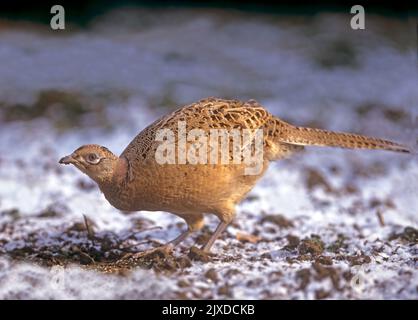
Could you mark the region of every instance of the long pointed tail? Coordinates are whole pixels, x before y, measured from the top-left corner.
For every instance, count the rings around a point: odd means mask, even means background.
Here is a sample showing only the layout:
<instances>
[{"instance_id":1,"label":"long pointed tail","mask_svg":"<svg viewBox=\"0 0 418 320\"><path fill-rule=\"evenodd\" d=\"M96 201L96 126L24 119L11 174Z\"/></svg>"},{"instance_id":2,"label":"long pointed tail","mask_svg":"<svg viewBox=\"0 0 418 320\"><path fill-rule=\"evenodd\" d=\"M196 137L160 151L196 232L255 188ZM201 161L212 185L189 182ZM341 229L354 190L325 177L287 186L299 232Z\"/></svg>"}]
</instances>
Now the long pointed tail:
<instances>
[{"instance_id":1,"label":"long pointed tail","mask_svg":"<svg viewBox=\"0 0 418 320\"><path fill-rule=\"evenodd\" d=\"M288 131L286 136L282 141L290 144L301 145L326 146L348 148L375 149L380 149L398 152L411 153L411 150L406 146L390 141L372 137L348 133L343 133L311 128L299 127L292 126L292 129Z\"/></svg>"}]
</instances>

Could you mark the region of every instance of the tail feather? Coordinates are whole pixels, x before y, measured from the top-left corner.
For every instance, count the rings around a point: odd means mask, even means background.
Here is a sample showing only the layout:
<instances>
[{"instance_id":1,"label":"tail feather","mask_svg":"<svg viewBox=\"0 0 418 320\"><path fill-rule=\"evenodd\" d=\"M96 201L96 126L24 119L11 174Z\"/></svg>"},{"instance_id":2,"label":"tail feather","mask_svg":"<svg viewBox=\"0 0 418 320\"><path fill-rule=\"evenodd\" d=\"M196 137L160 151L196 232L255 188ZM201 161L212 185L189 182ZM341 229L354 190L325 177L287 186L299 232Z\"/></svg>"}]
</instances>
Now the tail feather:
<instances>
[{"instance_id":1,"label":"tail feather","mask_svg":"<svg viewBox=\"0 0 418 320\"><path fill-rule=\"evenodd\" d=\"M405 146L394 142L382 139L355 134L336 132L326 130L301 127L293 127L293 128L287 132L288 134L284 137L283 142L296 145L326 146L347 148L378 149L407 153L411 153L411 150Z\"/></svg>"}]
</instances>

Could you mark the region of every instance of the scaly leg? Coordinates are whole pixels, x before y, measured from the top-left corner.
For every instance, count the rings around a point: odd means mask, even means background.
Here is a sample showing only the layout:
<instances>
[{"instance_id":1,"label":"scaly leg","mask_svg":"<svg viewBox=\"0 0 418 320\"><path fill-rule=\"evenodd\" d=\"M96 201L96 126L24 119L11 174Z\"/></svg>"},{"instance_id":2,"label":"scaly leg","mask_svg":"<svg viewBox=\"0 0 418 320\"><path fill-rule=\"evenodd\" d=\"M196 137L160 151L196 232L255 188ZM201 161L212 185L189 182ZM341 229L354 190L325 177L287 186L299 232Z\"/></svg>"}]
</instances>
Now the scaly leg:
<instances>
[{"instance_id":1,"label":"scaly leg","mask_svg":"<svg viewBox=\"0 0 418 320\"><path fill-rule=\"evenodd\" d=\"M202 248L203 251L205 252L209 252L212 246L215 241L226 228L229 224L229 222L222 222L224 221L220 222L215 231L207 242Z\"/></svg>"},{"instance_id":2,"label":"scaly leg","mask_svg":"<svg viewBox=\"0 0 418 320\"><path fill-rule=\"evenodd\" d=\"M234 203L230 202L232 203L226 203L223 208L222 208L217 212L215 212L215 214L221 221L218 225L215 231L207 242L202 248L202 252L203 251L207 253L209 252L213 244L220 235L227 227L232 221L234 219L235 215L235 207Z\"/></svg>"},{"instance_id":3,"label":"scaly leg","mask_svg":"<svg viewBox=\"0 0 418 320\"><path fill-rule=\"evenodd\" d=\"M186 231L182 233L177 237L174 239L170 241L166 244L163 246L170 246L173 248L180 244L182 242L194 232L188 228Z\"/></svg>"}]
</instances>

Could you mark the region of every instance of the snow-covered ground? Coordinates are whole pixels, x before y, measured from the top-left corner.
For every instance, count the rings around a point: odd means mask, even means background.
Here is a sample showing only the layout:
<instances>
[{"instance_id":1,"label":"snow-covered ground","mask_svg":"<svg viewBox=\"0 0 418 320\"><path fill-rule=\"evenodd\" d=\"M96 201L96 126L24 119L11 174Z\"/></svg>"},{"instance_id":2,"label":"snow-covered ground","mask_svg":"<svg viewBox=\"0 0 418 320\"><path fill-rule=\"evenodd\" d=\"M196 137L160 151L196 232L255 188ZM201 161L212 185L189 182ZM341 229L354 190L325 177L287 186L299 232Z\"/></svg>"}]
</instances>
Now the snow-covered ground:
<instances>
[{"instance_id":1,"label":"snow-covered ground","mask_svg":"<svg viewBox=\"0 0 418 320\"><path fill-rule=\"evenodd\" d=\"M104 272L94 269L95 259L110 260L122 252L117 247L144 249L151 240L166 242L184 229L180 219L166 213L146 212L124 215L109 205L94 185L73 168L58 166L58 159L85 143L100 143L118 154L143 127L165 112L207 96L257 100L274 114L295 124L368 134L403 142L416 149L418 126L418 85L415 25L409 21L373 16L367 17L366 31L352 31L349 26L349 15L280 16L211 10L134 10L117 10L98 17L83 29L70 26L65 33L50 30L45 26L0 21L0 227L0 298L125 298L233 298L256 299L372 298L383 299L418 298L418 156L376 151L354 151L314 148L272 165L266 175L239 207L236 220L214 247L215 256L208 262L193 261L185 263L187 250L197 239L191 239L175 253L175 267L153 265L149 269L138 267L128 271ZM83 214L89 219L99 243L94 243L85 230ZM217 222L214 217L207 217L209 229L213 230ZM104 248L104 239L111 244Z\"/></svg>"}]
</instances>

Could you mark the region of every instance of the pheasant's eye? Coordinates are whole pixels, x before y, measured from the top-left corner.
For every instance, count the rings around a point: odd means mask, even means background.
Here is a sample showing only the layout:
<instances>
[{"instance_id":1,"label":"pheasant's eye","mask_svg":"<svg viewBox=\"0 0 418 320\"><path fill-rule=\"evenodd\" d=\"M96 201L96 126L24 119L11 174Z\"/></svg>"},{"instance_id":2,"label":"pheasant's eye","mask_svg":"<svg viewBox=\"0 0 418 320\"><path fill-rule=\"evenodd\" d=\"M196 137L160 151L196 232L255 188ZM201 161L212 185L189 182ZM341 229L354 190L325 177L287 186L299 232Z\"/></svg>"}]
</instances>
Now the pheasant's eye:
<instances>
[{"instance_id":1,"label":"pheasant's eye","mask_svg":"<svg viewBox=\"0 0 418 320\"><path fill-rule=\"evenodd\" d=\"M97 164L100 160L100 158L96 155L98 154L92 153L90 154L88 154L86 158L87 162L91 163L92 164Z\"/></svg>"}]
</instances>

